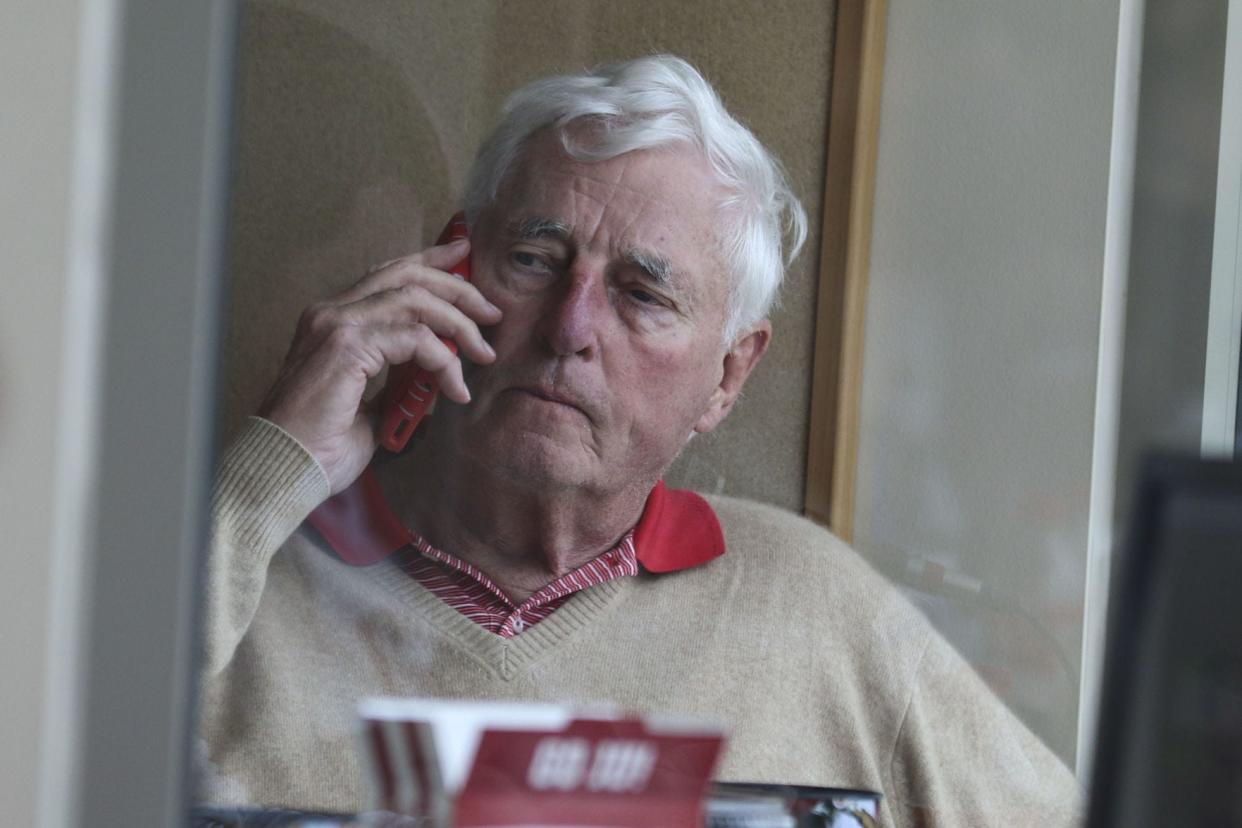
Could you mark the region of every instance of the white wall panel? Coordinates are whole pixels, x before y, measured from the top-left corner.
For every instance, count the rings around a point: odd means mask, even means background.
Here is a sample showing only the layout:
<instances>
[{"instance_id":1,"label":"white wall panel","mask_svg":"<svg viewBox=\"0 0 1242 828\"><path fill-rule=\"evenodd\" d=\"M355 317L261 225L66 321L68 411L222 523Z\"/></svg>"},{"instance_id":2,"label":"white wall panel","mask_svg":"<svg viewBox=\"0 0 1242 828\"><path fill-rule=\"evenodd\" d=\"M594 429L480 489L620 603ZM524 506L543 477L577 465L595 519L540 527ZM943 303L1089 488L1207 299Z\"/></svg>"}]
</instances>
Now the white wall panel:
<instances>
[{"instance_id":1,"label":"white wall panel","mask_svg":"<svg viewBox=\"0 0 1242 828\"><path fill-rule=\"evenodd\" d=\"M1075 750L1100 318L1119 2L1005 3L891 3L889 12L866 332L855 542L883 569L907 581L926 582L944 567L956 584L920 597L939 626L996 689L1072 766Z\"/></svg>"}]
</instances>

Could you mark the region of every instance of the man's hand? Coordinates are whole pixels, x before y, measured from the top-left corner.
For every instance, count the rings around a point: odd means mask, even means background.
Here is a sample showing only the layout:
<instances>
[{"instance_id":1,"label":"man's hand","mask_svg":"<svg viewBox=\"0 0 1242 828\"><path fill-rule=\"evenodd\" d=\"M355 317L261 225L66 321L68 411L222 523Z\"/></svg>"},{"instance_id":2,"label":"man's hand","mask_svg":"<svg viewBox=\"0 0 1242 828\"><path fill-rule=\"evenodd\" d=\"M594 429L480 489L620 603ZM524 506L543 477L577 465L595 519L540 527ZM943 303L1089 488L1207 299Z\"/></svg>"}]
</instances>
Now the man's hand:
<instances>
[{"instance_id":1,"label":"man's hand","mask_svg":"<svg viewBox=\"0 0 1242 828\"><path fill-rule=\"evenodd\" d=\"M463 353L477 363L491 363L496 356L478 326L497 324L503 314L472 285L444 271L469 254L469 241L464 239L377 266L344 293L304 310L277 380L257 412L299 440L315 457L327 473L333 495L349 486L367 466L378 444L371 403L362 400L367 383L386 366L412 361L437 375L442 394L461 404L470 400L459 359L437 337L453 338Z\"/></svg>"}]
</instances>

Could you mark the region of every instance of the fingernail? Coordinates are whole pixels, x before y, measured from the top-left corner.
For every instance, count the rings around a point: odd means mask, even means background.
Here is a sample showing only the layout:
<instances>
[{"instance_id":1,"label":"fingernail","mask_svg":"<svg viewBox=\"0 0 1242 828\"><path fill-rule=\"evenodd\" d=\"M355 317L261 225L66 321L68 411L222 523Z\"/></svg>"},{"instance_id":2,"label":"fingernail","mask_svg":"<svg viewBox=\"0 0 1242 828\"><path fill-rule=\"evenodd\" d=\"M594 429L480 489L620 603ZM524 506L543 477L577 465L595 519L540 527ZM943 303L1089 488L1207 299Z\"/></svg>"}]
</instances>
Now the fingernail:
<instances>
[{"instance_id":1,"label":"fingernail","mask_svg":"<svg viewBox=\"0 0 1242 828\"><path fill-rule=\"evenodd\" d=\"M486 342L483 343L487 353L493 358L497 357L494 348L490 344Z\"/></svg>"}]
</instances>

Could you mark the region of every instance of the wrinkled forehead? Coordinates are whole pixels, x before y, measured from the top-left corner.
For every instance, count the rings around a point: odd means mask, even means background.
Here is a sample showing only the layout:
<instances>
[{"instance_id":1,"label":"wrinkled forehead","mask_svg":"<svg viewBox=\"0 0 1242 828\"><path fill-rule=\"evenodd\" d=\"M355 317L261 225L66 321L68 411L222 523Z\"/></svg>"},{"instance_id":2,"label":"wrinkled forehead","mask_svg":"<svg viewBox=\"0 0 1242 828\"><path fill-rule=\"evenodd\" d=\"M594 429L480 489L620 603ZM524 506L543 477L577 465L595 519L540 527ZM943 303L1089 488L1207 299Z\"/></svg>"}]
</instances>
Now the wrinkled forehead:
<instances>
[{"instance_id":1,"label":"wrinkled forehead","mask_svg":"<svg viewBox=\"0 0 1242 828\"><path fill-rule=\"evenodd\" d=\"M576 160L565 151L557 134L547 129L533 138L503 183L495 205L503 226L537 226L541 221L561 227L571 235L574 242L614 256L636 251L668 260L677 268L698 272L721 271L718 214L726 193L708 163L695 149L680 145L633 151L602 161Z\"/></svg>"}]
</instances>

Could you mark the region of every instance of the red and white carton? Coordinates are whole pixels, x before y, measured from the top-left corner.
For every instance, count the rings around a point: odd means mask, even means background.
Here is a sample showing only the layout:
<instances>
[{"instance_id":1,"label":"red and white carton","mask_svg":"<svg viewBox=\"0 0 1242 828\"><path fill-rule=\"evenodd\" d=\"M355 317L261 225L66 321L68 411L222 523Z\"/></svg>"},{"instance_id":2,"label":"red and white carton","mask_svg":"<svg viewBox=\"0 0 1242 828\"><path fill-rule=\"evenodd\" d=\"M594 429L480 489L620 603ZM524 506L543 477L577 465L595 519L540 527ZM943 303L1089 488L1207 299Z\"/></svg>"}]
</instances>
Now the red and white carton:
<instances>
[{"instance_id":1,"label":"red and white carton","mask_svg":"<svg viewBox=\"0 0 1242 828\"><path fill-rule=\"evenodd\" d=\"M367 701L361 707L363 751L371 770L374 809L419 818L432 825L462 828L516 828L520 826L575 826L597 828L702 825L702 806L724 739L718 727L668 716L637 718L606 712L574 713L564 706L392 699Z\"/></svg>"}]
</instances>

